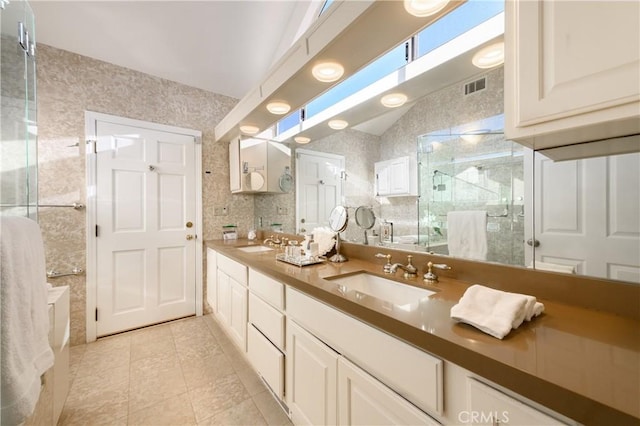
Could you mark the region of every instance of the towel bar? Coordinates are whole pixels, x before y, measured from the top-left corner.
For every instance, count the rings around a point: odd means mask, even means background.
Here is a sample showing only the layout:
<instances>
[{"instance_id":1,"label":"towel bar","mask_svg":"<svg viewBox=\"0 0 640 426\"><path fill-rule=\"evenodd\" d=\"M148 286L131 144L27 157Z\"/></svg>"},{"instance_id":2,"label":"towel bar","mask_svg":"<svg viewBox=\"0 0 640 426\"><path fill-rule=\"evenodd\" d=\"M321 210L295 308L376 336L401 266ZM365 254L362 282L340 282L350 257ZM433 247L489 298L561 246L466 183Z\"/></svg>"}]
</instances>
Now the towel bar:
<instances>
[{"instance_id":1,"label":"towel bar","mask_svg":"<svg viewBox=\"0 0 640 426\"><path fill-rule=\"evenodd\" d=\"M76 210L81 210L85 208L85 204L75 202L71 204L40 204L36 205L34 204L30 205L26 204L0 204L0 207L6 208L21 207L39 207L37 208L44 207L68 207L73 208Z\"/></svg>"},{"instance_id":2,"label":"towel bar","mask_svg":"<svg viewBox=\"0 0 640 426\"><path fill-rule=\"evenodd\" d=\"M508 207L505 207L505 208L501 214L491 214L487 213L487 217L492 218L498 218L505 217L509 217L509 211ZM439 214L436 216L441 217L447 217L447 215L445 214Z\"/></svg>"},{"instance_id":3,"label":"towel bar","mask_svg":"<svg viewBox=\"0 0 640 426\"><path fill-rule=\"evenodd\" d=\"M65 273L63 273L53 270L54 269L47 271L47 277L50 278L55 278L74 275L80 275L85 272L82 268L74 267L71 272Z\"/></svg>"}]
</instances>

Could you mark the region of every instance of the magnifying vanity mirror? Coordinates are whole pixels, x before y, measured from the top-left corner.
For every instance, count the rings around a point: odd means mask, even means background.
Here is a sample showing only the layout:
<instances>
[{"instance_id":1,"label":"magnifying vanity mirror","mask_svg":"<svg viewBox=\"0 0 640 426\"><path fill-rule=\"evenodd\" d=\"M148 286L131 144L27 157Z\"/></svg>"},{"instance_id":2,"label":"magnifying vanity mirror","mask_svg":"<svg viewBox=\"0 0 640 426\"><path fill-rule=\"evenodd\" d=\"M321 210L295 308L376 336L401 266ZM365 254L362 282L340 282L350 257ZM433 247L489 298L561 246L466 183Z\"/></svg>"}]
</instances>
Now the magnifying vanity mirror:
<instances>
[{"instance_id":1,"label":"magnifying vanity mirror","mask_svg":"<svg viewBox=\"0 0 640 426\"><path fill-rule=\"evenodd\" d=\"M374 227L376 219L374 212L372 208L367 206L361 206L356 209L355 214L355 220L357 225L364 231L364 236L363 245L369 245L367 231Z\"/></svg>"},{"instance_id":2,"label":"magnifying vanity mirror","mask_svg":"<svg viewBox=\"0 0 640 426\"><path fill-rule=\"evenodd\" d=\"M336 254L329 259L331 262L338 263L344 262L348 260L344 255L340 254L340 242L341 240L340 233L344 231L347 227L349 215L347 210L344 206L338 205L331 212L329 218L329 226L336 234Z\"/></svg>"}]
</instances>

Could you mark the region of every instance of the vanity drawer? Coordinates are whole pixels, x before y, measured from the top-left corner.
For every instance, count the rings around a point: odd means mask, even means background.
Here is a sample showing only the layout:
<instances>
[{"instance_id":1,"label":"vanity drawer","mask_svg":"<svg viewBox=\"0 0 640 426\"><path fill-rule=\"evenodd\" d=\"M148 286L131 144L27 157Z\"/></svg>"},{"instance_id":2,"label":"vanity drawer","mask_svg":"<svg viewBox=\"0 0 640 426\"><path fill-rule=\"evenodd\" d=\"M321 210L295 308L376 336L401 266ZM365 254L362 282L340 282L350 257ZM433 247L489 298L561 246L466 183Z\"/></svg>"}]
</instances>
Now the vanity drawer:
<instances>
[{"instance_id":1,"label":"vanity drawer","mask_svg":"<svg viewBox=\"0 0 640 426\"><path fill-rule=\"evenodd\" d=\"M252 292L260 296L264 300L276 308L283 310L285 305L284 300L284 286L283 284L252 269L249 269L249 286Z\"/></svg>"},{"instance_id":2,"label":"vanity drawer","mask_svg":"<svg viewBox=\"0 0 640 426\"><path fill-rule=\"evenodd\" d=\"M251 363L278 398L284 399L284 355L267 339L253 326L249 324L248 331L248 356Z\"/></svg>"},{"instance_id":3,"label":"vanity drawer","mask_svg":"<svg viewBox=\"0 0 640 426\"><path fill-rule=\"evenodd\" d=\"M244 265L238 262L218 253L217 256L217 268L225 273L232 278L237 282L247 287L247 267Z\"/></svg>"},{"instance_id":4,"label":"vanity drawer","mask_svg":"<svg viewBox=\"0 0 640 426\"><path fill-rule=\"evenodd\" d=\"M544 425L565 425L563 423L550 416L515 399L473 378L468 377L467 380L469 412L484 414L485 418L480 420L480 424L499 424Z\"/></svg>"},{"instance_id":5,"label":"vanity drawer","mask_svg":"<svg viewBox=\"0 0 640 426\"><path fill-rule=\"evenodd\" d=\"M284 329L285 318L283 314L250 292L249 301L249 322L258 329L275 345L281 349L284 349L285 336Z\"/></svg>"}]
</instances>

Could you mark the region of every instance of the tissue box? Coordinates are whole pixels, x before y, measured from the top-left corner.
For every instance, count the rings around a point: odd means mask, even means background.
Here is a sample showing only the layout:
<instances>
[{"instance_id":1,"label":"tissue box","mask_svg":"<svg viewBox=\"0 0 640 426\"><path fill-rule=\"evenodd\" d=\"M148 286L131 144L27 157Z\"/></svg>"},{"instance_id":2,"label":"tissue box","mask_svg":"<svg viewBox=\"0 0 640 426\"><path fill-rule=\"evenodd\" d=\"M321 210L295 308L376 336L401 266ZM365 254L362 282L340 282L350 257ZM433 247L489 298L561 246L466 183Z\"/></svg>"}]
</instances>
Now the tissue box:
<instances>
[{"instance_id":1,"label":"tissue box","mask_svg":"<svg viewBox=\"0 0 640 426\"><path fill-rule=\"evenodd\" d=\"M223 240L233 240L237 239L237 226L235 225L226 225L222 227Z\"/></svg>"}]
</instances>

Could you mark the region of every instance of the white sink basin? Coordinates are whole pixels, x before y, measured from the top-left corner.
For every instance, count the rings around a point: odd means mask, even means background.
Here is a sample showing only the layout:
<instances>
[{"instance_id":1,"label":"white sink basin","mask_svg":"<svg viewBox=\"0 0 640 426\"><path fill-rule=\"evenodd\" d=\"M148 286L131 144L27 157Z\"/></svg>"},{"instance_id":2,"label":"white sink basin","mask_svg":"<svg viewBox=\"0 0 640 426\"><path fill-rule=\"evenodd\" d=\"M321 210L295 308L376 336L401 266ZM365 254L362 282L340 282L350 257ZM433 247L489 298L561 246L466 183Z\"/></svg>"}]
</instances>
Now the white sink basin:
<instances>
[{"instance_id":1,"label":"white sink basin","mask_svg":"<svg viewBox=\"0 0 640 426\"><path fill-rule=\"evenodd\" d=\"M388 279L364 272L325 278L338 284L338 289L341 293L346 294L350 292L355 292L356 298L361 298L363 294L400 306L413 304L434 294L436 292L404 284Z\"/></svg>"},{"instance_id":2,"label":"white sink basin","mask_svg":"<svg viewBox=\"0 0 640 426\"><path fill-rule=\"evenodd\" d=\"M239 247L238 250L248 253L252 253L263 252L272 251L273 249L272 248L260 245L255 245L251 246Z\"/></svg>"}]
</instances>

